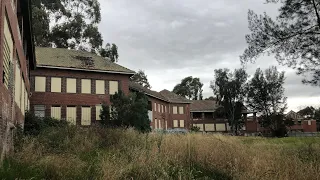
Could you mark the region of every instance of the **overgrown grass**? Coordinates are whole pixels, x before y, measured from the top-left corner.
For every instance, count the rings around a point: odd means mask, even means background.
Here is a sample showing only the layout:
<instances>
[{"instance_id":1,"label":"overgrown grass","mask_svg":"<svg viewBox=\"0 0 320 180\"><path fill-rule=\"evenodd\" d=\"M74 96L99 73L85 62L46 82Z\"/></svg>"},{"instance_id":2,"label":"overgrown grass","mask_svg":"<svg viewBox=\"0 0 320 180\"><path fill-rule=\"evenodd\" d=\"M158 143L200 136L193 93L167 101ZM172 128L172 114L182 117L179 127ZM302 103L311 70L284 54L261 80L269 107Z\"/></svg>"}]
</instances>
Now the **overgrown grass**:
<instances>
[{"instance_id":1,"label":"overgrown grass","mask_svg":"<svg viewBox=\"0 0 320 180\"><path fill-rule=\"evenodd\" d=\"M0 178L5 179L132 179L212 179L220 180L237 179L241 180L260 179L288 179L310 180L320 178L320 139L312 138L284 138L280 139L244 138L215 135L189 134L185 135L141 134L133 130L109 129L97 128L85 129L72 126L70 127L59 127L47 129L35 137L28 136L24 138L16 152L6 159L0 171Z\"/></svg>"}]
</instances>

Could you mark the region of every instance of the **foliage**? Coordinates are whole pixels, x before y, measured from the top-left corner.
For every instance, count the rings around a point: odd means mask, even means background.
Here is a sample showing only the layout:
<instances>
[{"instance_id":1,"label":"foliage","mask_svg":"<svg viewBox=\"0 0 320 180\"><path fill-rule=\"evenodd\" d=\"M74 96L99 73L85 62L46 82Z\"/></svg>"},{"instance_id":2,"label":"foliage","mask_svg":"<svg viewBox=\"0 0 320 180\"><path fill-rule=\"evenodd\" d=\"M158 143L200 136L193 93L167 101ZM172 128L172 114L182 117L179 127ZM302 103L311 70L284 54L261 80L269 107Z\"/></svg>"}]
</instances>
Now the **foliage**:
<instances>
[{"instance_id":1,"label":"foliage","mask_svg":"<svg viewBox=\"0 0 320 180\"><path fill-rule=\"evenodd\" d=\"M32 113L28 112L26 112L25 117L24 130L24 134L29 135L38 135L44 130L51 127L64 127L68 125L69 124L65 121L60 121L50 117L41 118L36 116Z\"/></svg>"},{"instance_id":2,"label":"foliage","mask_svg":"<svg viewBox=\"0 0 320 180\"><path fill-rule=\"evenodd\" d=\"M104 126L109 127L111 125L110 122L110 106L109 106L105 103L102 104L102 110L101 108L100 114L99 116L101 120L100 123Z\"/></svg>"},{"instance_id":3,"label":"foliage","mask_svg":"<svg viewBox=\"0 0 320 180\"><path fill-rule=\"evenodd\" d=\"M239 129L243 126L242 111L245 92L245 87L248 75L244 69L236 69L231 74L229 69L215 69L215 80L212 81L210 87L213 91L216 96L217 101L221 106L215 114L216 117L224 117L228 118L229 123L233 132L237 133ZM222 114L225 113L225 115Z\"/></svg>"},{"instance_id":4,"label":"foliage","mask_svg":"<svg viewBox=\"0 0 320 180\"><path fill-rule=\"evenodd\" d=\"M101 21L100 4L97 0L76 0L72 1L68 0L34 0L32 3L32 13L35 42L35 46L49 47L53 46L60 48L68 48L87 51L96 53L104 57L108 57L112 62L116 62L118 59L118 47L114 44L111 46L108 42L105 48L102 47L103 39L101 34L98 29L98 25Z\"/></svg>"},{"instance_id":5,"label":"foliage","mask_svg":"<svg viewBox=\"0 0 320 180\"><path fill-rule=\"evenodd\" d=\"M190 129L191 132L199 132L200 131L200 127L196 126L192 126Z\"/></svg>"},{"instance_id":6,"label":"foliage","mask_svg":"<svg viewBox=\"0 0 320 180\"><path fill-rule=\"evenodd\" d=\"M250 108L268 116L272 114L283 114L287 106L286 101L287 97L284 97L284 89L283 85L285 79L284 72L279 72L274 65L263 72L260 68L257 69L252 79L249 81L247 89L247 103Z\"/></svg>"},{"instance_id":7,"label":"foliage","mask_svg":"<svg viewBox=\"0 0 320 180\"><path fill-rule=\"evenodd\" d=\"M263 180L276 179L308 180L320 177L320 160L319 156L320 150L319 138L312 137L300 138L268 138L246 137L236 137L208 134L191 133L187 134L143 134L131 129L86 128L74 126L70 126L62 128L51 128L37 136L26 136L20 150L10 155L0 169L0 179L50 179L54 180L67 179L207 179L226 180L231 179L248 180L259 179Z\"/></svg>"},{"instance_id":8,"label":"foliage","mask_svg":"<svg viewBox=\"0 0 320 180\"><path fill-rule=\"evenodd\" d=\"M297 113L303 116L306 116L310 118L314 117L315 112L315 108L311 106L310 107L308 106L298 111Z\"/></svg>"},{"instance_id":9,"label":"foliage","mask_svg":"<svg viewBox=\"0 0 320 180\"><path fill-rule=\"evenodd\" d=\"M144 71L140 70L132 76L130 80L133 82L137 83L146 88L151 89L151 87L148 81L147 76Z\"/></svg>"},{"instance_id":10,"label":"foliage","mask_svg":"<svg viewBox=\"0 0 320 180\"><path fill-rule=\"evenodd\" d=\"M212 96L209 97L204 99L206 100L210 100L215 101L216 99Z\"/></svg>"},{"instance_id":11,"label":"foliage","mask_svg":"<svg viewBox=\"0 0 320 180\"><path fill-rule=\"evenodd\" d=\"M178 84L174 87L173 92L181 96L185 97L189 99L196 100L202 100L203 96L202 95L202 91L203 83L201 83L199 78L193 78L192 75L181 80L181 83Z\"/></svg>"},{"instance_id":12,"label":"foliage","mask_svg":"<svg viewBox=\"0 0 320 180\"><path fill-rule=\"evenodd\" d=\"M269 128L273 131L277 131L280 127L278 123L279 116L282 116L286 108L287 108L286 97L284 97L284 89L283 85L285 79L284 72L279 72L276 67L272 66L263 72L260 68L257 69L252 79L249 81L247 89L247 103L250 108L262 114L262 118L261 123L263 127Z\"/></svg>"},{"instance_id":13,"label":"foliage","mask_svg":"<svg viewBox=\"0 0 320 180\"><path fill-rule=\"evenodd\" d=\"M106 57L110 59L113 62L117 62L119 58L118 49L117 45L113 43L111 46L108 42L105 47L106 48L101 48L100 47L99 52L102 57Z\"/></svg>"},{"instance_id":14,"label":"foliage","mask_svg":"<svg viewBox=\"0 0 320 180\"><path fill-rule=\"evenodd\" d=\"M270 54L274 54L279 63L297 69L297 74L307 75L312 78L303 79L303 82L314 85L320 85L320 47L316 45L320 43L319 32L320 34L320 29L319 0L267 0L267 3L280 3L279 14L275 20L274 20L265 13L262 15L258 15L251 10L249 10L248 14L249 28L251 32L249 35L246 35L246 39L248 46L241 57L241 62L245 63L249 61L253 62L261 55L265 53Z\"/></svg>"},{"instance_id":15,"label":"foliage","mask_svg":"<svg viewBox=\"0 0 320 180\"><path fill-rule=\"evenodd\" d=\"M148 102L147 98L144 94L139 92L135 93L131 93L128 97L121 91L120 91L114 95L112 95L110 99L111 103L111 108L110 115L107 114L109 110L105 110L109 107L104 105L100 115L101 119L102 117L102 122L110 126L122 127L126 128L133 127L137 130L141 132L147 132L151 131L150 126L150 121L148 115ZM109 122L108 120L109 117Z\"/></svg>"}]
</instances>

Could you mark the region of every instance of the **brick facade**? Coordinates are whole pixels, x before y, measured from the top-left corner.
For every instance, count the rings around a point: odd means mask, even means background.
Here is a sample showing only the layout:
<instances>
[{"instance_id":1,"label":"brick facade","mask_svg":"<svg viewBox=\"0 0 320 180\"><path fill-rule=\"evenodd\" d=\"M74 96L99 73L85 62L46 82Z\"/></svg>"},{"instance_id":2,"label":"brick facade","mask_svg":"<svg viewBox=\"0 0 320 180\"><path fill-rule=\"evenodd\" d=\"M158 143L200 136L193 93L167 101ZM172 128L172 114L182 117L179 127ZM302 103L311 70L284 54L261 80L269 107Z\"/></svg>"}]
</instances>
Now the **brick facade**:
<instances>
[{"instance_id":1,"label":"brick facade","mask_svg":"<svg viewBox=\"0 0 320 180\"><path fill-rule=\"evenodd\" d=\"M23 88L28 97L25 99L29 99L30 90L29 73L29 69L34 67L34 59L33 44L29 21L31 12L29 12L30 1L28 0L23 1L19 0L15 1L9 0L2 0L0 3L0 12L1 16L0 21L0 88L0 140L1 160L3 157L3 152L9 151L12 146L12 135L14 128L19 124L23 125L24 121L24 114L15 101L15 80L17 76L21 76L25 86ZM6 17L12 39L13 45L12 53L13 57L9 66L10 70L9 85L7 88L3 83L4 59L4 40L4 27L5 19ZM15 74L16 63L20 64L20 74ZM22 24L18 24L18 18L20 19ZM5 142L9 142L9 144L3 143Z\"/></svg>"},{"instance_id":2,"label":"brick facade","mask_svg":"<svg viewBox=\"0 0 320 180\"><path fill-rule=\"evenodd\" d=\"M51 115L51 106L61 106L61 119L64 120L66 119L66 110L67 106L75 106L77 109L77 116L76 121L79 126L81 123L81 107L87 106L91 106L91 124L96 124L96 111L95 107L105 102L110 105L109 85L109 81L118 81L119 87L118 89L122 91L128 96L129 90L128 83L130 75L126 74L107 73L76 70L55 69L51 68L38 68L35 70L31 71L31 85L32 94L30 103L31 111L34 111L34 105L45 105L46 110L44 114L48 117L52 116ZM35 92L35 76L42 76L46 77L46 92ZM51 77L61 77L61 92L57 93L51 91ZM66 86L67 78L75 78L77 83L76 84L77 93L66 93ZM81 94L81 79L91 79L91 94ZM95 94L96 88L95 80L105 80L105 94Z\"/></svg>"}]
</instances>

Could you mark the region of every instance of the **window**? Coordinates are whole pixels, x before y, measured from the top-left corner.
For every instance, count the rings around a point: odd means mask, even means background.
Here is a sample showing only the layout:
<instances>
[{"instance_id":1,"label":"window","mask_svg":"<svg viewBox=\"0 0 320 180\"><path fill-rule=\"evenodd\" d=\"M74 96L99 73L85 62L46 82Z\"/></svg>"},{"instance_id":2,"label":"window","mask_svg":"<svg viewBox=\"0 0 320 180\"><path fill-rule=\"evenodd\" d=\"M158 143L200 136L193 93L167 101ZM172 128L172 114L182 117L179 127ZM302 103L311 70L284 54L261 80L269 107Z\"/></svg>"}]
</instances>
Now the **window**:
<instances>
[{"instance_id":1,"label":"window","mask_svg":"<svg viewBox=\"0 0 320 180\"><path fill-rule=\"evenodd\" d=\"M214 124L205 124L205 131L215 131L215 129Z\"/></svg>"},{"instance_id":2,"label":"window","mask_svg":"<svg viewBox=\"0 0 320 180\"><path fill-rule=\"evenodd\" d=\"M86 94L90 94L91 92L91 80L89 79L82 79L81 82L81 93Z\"/></svg>"},{"instance_id":3,"label":"window","mask_svg":"<svg viewBox=\"0 0 320 180\"><path fill-rule=\"evenodd\" d=\"M97 105L96 108L96 120L101 120L100 115L102 109L102 105Z\"/></svg>"},{"instance_id":4,"label":"window","mask_svg":"<svg viewBox=\"0 0 320 180\"><path fill-rule=\"evenodd\" d=\"M158 112L161 112L161 106L162 105L158 104Z\"/></svg>"},{"instance_id":5,"label":"window","mask_svg":"<svg viewBox=\"0 0 320 180\"><path fill-rule=\"evenodd\" d=\"M152 111L152 105L151 101L148 101L148 111Z\"/></svg>"},{"instance_id":6,"label":"window","mask_svg":"<svg viewBox=\"0 0 320 180\"><path fill-rule=\"evenodd\" d=\"M12 68L13 50L13 45L12 34L9 27L7 19L7 14L6 17L4 19L4 35L3 60L3 78L2 80L4 84L7 88L9 87L9 83L12 72L11 68ZM19 75L20 77L20 74Z\"/></svg>"},{"instance_id":7,"label":"window","mask_svg":"<svg viewBox=\"0 0 320 180\"><path fill-rule=\"evenodd\" d=\"M154 122L155 126L154 124L156 130L157 128L158 130L157 126L157 120L156 118Z\"/></svg>"},{"instance_id":8,"label":"window","mask_svg":"<svg viewBox=\"0 0 320 180\"><path fill-rule=\"evenodd\" d=\"M59 106L52 106L51 109L51 117L59 120L61 119L61 107Z\"/></svg>"},{"instance_id":9,"label":"window","mask_svg":"<svg viewBox=\"0 0 320 180\"><path fill-rule=\"evenodd\" d=\"M76 125L76 120L77 112L76 114L77 110L76 107L72 106L68 106L67 109L66 118L67 122L68 122L73 125Z\"/></svg>"},{"instance_id":10,"label":"window","mask_svg":"<svg viewBox=\"0 0 320 180\"><path fill-rule=\"evenodd\" d=\"M61 90L61 78L53 77L51 79L51 92L59 92L60 94Z\"/></svg>"},{"instance_id":11,"label":"window","mask_svg":"<svg viewBox=\"0 0 320 180\"><path fill-rule=\"evenodd\" d=\"M161 106L161 110L162 114L164 112L164 108L162 104Z\"/></svg>"},{"instance_id":12,"label":"window","mask_svg":"<svg viewBox=\"0 0 320 180\"><path fill-rule=\"evenodd\" d=\"M162 129L162 124L160 118L158 121L159 125L159 129Z\"/></svg>"},{"instance_id":13,"label":"window","mask_svg":"<svg viewBox=\"0 0 320 180\"><path fill-rule=\"evenodd\" d=\"M195 124L192 126L199 127L199 131L203 131L203 124Z\"/></svg>"},{"instance_id":14,"label":"window","mask_svg":"<svg viewBox=\"0 0 320 180\"><path fill-rule=\"evenodd\" d=\"M77 92L76 89L76 83L77 85L76 80L77 79L71 78L67 78L67 88L66 92L69 93L76 93Z\"/></svg>"},{"instance_id":15,"label":"window","mask_svg":"<svg viewBox=\"0 0 320 180\"><path fill-rule=\"evenodd\" d=\"M184 114L184 107L179 107L179 114Z\"/></svg>"},{"instance_id":16,"label":"window","mask_svg":"<svg viewBox=\"0 0 320 180\"><path fill-rule=\"evenodd\" d=\"M16 60L15 75L15 101L17 104L19 108L20 106L21 90L21 73L20 69L19 60Z\"/></svg>"},{"instance_id":17,"label":"window","mask_svg":"<svg viewBox=\"0 0 320 180\"><path fill-rule=\"evenodd\" d=\"M177 106L173 106L173 114L177 114Z\"/></svg>"},{"instance_id":18,"label":"window","mask_svg":"<svg viewBox=\"0 0 320 180\"><path fill-rule=\"evenodd\" d=\"M81 112L81 125L87 126L91 125L91 107L82 107Z\"/></svg>"},{"instance_id":19,"label":"window","mask_svg":"<svg viewBox=\"0 0 320 180\"><path fill-rule=\"evenodd\" d=\"M226 127L225 124L216 124L216 131L226 131Z\"/></svg>"},{"instance_id":20,"label":"window","mask_svg":"<svg viewBox=\"0 0 320 180\"><path fill-rule=\"evenodd\" d=\"M166 107L165 105L164 108L165 114L167 112Z\"/></svg>"},{"instance_id":21,"label":"window","mask_svg":"<svg viewBox=\"0 0 320 180\"><path fill-rule=\"evenodd\" d=\"M184 127L183 128L185 127L184 122L184 120L180 120L180 127Z\"/></svg>"},{"instance_id":22,"label":"window","mask_svg":"<svg viewBox=\"0 0 320 180\"><path fill-rule=\"evenodd\" d=\"M36 76L35 79L35 91L38 92L45 92L46 88L46 79L47 78L43 77Z\"/></svg>"},{"instance_id":23,"label":"window","mask_svg":"<svg viewBox=\"0 0 320 180\"><path fill-rule=\"evenodd\" d=\"M174 129L175 127L179 127L178 124L178 120L173 120L173 125Z\"/></svg>"},{"instance_id":24,"label":"window","mask_svg":"<svg viewBox=\"0 0 320 180\"><path fill-rule=\"evenodd\" d=\"M119 87L118 82L119 81L109 81L109 94L112 95L113 95L118 92Z\"/></svg>"},{"instance_id":25,"label":"window","mask_svg":"<svg viewBox=\"0 0 320 180\"><path fill-rule=\"evenodd\" d=\"M154 103L154 110L156 113L157 109L157 105L158 104Z\"/></svg>"},{"instance_id":26,"label":"window","mask_svg":"<svg viewBox=\"0 0 320 180\"><path fill-rule=\"evenodd\" d=\"M42 117L41 118L45 117L45 106L43 105L35 105L34 108L34 115L38 117Z\"/></svg>"},{"instance_id":27,"label":"window","mask_svg":"<svg viewBox=\"0 0 320 180\"><path fill-rule=\"evenodd\" d=\"M105 81L103 80L96 80L96 94L105 94Z\"/></svg>"},{"instance_id":28,"label":"window","mask_svg":"<svg viewBox=\"0 0 320 180\"><path fill-rule=\"evenodd\" d=\"M311 123L311 120L308 120L308 124L310 127Z\"/></svg>"},{"instance_id":29,"label":"window","mask_svg":"<svg viewBox=\"0 0 320 180\"><path fill-rule=\"evenodd\" d=\"M166 131L168 129L168 125L166 120L165 122L165 127Z\"/></svg>"}]
</instances>

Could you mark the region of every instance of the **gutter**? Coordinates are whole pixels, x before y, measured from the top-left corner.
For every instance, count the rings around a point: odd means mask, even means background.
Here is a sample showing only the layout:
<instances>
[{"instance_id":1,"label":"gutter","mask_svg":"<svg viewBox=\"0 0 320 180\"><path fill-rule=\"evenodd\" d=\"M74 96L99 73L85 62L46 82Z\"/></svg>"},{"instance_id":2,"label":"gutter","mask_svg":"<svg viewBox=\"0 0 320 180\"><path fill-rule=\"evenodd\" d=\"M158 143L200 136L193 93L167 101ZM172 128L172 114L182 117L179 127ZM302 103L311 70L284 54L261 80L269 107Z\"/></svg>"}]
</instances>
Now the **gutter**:
<instances>
[{"instance_id":1,"label":"gutter","mask_svg":"<svg viewBox=\"0 0 320 180\"><path fill-rule=\"evenodd\" d=\"M136 74L133 72L131 73L127 72L115 71L99 70L84 69L76 68L60 67L55 66L51 66L37 65L38 68L42 68L57 69L69 70L80 71L96 72L106 73L121 74L132 75Z\"/></svg>"}]
</instances>

